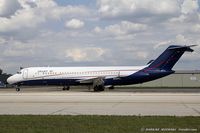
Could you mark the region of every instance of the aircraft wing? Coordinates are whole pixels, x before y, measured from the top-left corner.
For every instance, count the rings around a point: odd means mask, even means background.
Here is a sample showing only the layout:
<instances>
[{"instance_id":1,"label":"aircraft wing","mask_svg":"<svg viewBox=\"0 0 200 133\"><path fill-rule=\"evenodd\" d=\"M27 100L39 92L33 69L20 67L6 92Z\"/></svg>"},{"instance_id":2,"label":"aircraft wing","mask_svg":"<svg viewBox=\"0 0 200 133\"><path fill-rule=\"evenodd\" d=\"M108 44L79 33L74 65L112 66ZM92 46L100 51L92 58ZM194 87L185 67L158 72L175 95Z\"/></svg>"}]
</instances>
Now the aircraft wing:
<instances>
[{"instance_id":1,"label":"aircraft wing","mask_svg":"<svg viewBox=\"0 0 200 133\"><path fill-rule=\"evenodd\" d=\"M94 83L100 80L102 81L104 79L108 79L112 78L115 79L120 77L118 76L102 76L100 77L93 77L84 79L78 80L78 82L83 83Z\"/></svg>"},{"instance_id":2,"label":"aircraft wing","mask_svg":"<svg viewBox=\"0 0 200 133\"><path fill-rule=\"evenodd\" d=\"M91 77L93 78L89 78L78 80L80 83L93 83L98 80L102 80L106 78L104 77Z\"/></svg>"}]
</instances>

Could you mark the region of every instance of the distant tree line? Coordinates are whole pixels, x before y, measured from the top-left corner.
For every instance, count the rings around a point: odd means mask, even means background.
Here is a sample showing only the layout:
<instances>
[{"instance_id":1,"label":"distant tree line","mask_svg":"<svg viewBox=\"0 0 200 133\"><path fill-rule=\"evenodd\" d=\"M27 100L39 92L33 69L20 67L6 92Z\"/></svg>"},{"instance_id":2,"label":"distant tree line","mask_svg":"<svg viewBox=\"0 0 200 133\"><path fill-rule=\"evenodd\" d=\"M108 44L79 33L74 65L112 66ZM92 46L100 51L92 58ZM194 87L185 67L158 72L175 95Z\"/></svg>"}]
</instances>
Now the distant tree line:
<instances>
[{"instance_id":1,"label":"distant tree line","mask_svg":"<svg viewBox=\"0 0 200 133\"><path fill-rule=\"evenodd\" d=\"M11 76L11 74L3 73L3 71L4 70L0 69L0 81L5 84L9 84L7 82L7 78Z\"/></svg>"}]
</instances>

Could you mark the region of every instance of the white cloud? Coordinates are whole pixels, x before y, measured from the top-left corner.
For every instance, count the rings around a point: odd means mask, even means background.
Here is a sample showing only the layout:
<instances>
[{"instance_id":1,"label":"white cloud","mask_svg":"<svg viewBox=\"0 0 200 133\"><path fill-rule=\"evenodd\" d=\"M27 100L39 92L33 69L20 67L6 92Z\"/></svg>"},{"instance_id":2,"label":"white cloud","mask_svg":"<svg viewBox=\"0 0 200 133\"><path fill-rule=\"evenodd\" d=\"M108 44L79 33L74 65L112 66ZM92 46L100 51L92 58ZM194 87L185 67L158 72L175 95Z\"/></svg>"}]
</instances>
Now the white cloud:
<instances>
[{"instance_id":1,"label":"white cloud","mask_svg":"<svg viewBox=\"0 0 200 133\"><path fill-rule=\"evenodd\" d=\"M136 56L140 59L146 59L148 55L149 54L145 51L138 51L140 52L136 52Z\"/></svg>"},{"instance_id":2,"label":"white cloud","mask_svg":"<svg viewBox=\"0 0 200 133\"><path fill-rule=\"evenodd\" d=\"M0 45L5 44L7 42L6 39L5 39L1 37L0 38Z\"/></svg>"},{"instance_id":3,"label":"white cloud","mask_svg":"<svg viewBox=\"0 0 200 133\"><path fill-rule=\"evenodd\" d=\"M184 22L187 18L187 16L182 14L183 15L181 15L178 17L172 18L168 21L173 22Z\"/></svg>"},{"instance_id":4,"label":"white cloud","mask_svg":"<svg viewBox=\"0 0 200 133\"><path fill-rule=\"evenodd\" d=\"M35 28L41 24L42 24L49 21L47 20L60 20L62 16L63 17L69 17L75 15L79 16L88 14L88 10L85 7L81 6L70 6L72 5L64 6L62 7L57 5L53 0L38 0L31 2L32 1L23 0L19 0L20 3L23 8L16 11L15 14L10 17L11 18L0 17L0 21L1 23L0 28L0 32L8 32L22 29L23 30L25 28ZM36 4L33 6L31 5Z\"/></svg>"},{"instance_id":5,"label":"white cloud","mask_svg":"<svg viewBox=\"0 0 200 133\"><path fill-rule=\"evenodd\" d=\"M197 0L184 0L184 1L181 7L181 12L185 14L192 13L196 12L197 11L199 7L198 2Z\"/></svg>"},{"instance_id":6,"label":"white cloud","mask_svg":"<svg viewBox=\"0 0 200 133\"><path fill-rule=\"evenodd\" d=\"M103 29L102 29L99 27L95 27L94 31L97 33L102 33L103 31L103 34L107 34L114 35L118 36L123 35L133 34L137 32L144 31L148 28L148 26L144 24L137 23L133 23L128 21L122 21L118 24L115 24L107 26Z\"/></svg>"},{"instance_id":7,"label":"white cloud","mask_svg":"<svg viewBox=\"0 0 200 133\"><path fill-rule=\"evenodd\" d=\"M102 32L102 29L100 27L96 26L94 29L95 34L96 33L98 33Z\"/></svg>"},{"instance_id":8,"label":"white cloud","mask_svg":"<svg viewBox=\"0 0 200 133\"><path fill-rule=\"evenodd\" d=\"M12 18L0 18L1 23L0 26L0 32L7 32L15 30L18 30L24 28L33 28L39 24L43 22L45 22L45 18L41 17L39 17L35 14L33 10L27 9L23 9L25 10L19 10L16 14L16 15L10 17Z\"/></svg>"},{"instance_id":9,"label":"white cloud","mask_svg":"<svg viewBox=\"0 0 200 133\"><path fill-rule=\"evenodd\" d=\"M37 0L31 1L29 0L29 2L32 2L36 4L38 8L43 8L56 7L57 5L55 1L51 0ZM24 0L26 1L28 0Z\"/></svg>"},{"instance_id":10,"label":"white cloud","mask_svg":"<svg viewBox=\"0 0 200 133\"><path fill-rule=\"evenodd\" d=\"M172 40L168 40L166 41L162 41L155 45L154 48L155 49L157 49L159 47L168 45L172 43Z\"/></svg>"},{"instance_id":11,"label":"white cloud","mask_svg":"<svg viewBox=\"0 0 200 133\"><path fill-rule=\"evenodd\" d=\"M7 43L11 43L6 45L8 45L6 49L4 49L4 50L1 54L1 56L10 57L19 57L26 56L30 56L34 55L35 51L34 47L36 46L31 45L27 45L27 43L23 43L15 40L8 40Z\"/></svg>"},{"instance_id":12,"label":"white cloud","mask_svg":"<svg viewBox=\"0 0 200 133\"><path fill-rule=\"evenodd\" d=\"M16 11L21 8L20 6L20 2L19 4L18 0L0 0L0 17L8 17L15 14Z\"/></svg>"},{"instance_id":13,"label":"white cloud","mask_svg":"<svg viewBox=\"0 0 200 133\"><path fill-rule=\"evenodd\" d=\"M198 33L200 32L200 24L196 24L194 25L189 29L193 32Z\"/></svg>"},{"instance_id":14,"label":"white cloud","mask_svg":"<svg viewBox=\"0 0 200 133\"><path fill-rule=\"evenodd\" d=\"M67 49L66 52L66 56L67 58L71 58L72 60L76 62L91 61L97 61L101 60L103 55L105 52L105 50L101 48L93 47L89 47L91 48L79 48Z\"/></svg>"},{"instance_id":15,"label":"white cloud","mask_svg":"<svg viewBox=\"0 0 200 133\"><path fill-rule=\"evenodd\" d=\"M105 30L108 32L115 34L127 34L132 32L143 31L147 29L147 26L143 24L128 22L130 21L122 21L120 24L116 24L105 27Z\"/></svg>"},{"instance_id":16,"label":"white cloud","mask_svg":"<svg viewBox=\"0 0 200 133\"><path fill-rule=\"evenodd\" d=\"M185 25L189 23L190 24L198 22L200 22L199 15L199 7L198 0L183 0L181 4L180 2L181 12L182 13L178 16L174 16L176 17L169 18L169 22L174 23L176 23L180 25L180 23L185 24Z\"/></svg>"},{"instance_id":17,"label":"white cloud","mask_svg":"<svg viewBox=\"0 0 200 133\"><path fill-rule=\"evenodd\" d=\"M184 45L187 45L185 44L189 41L185 38L186 37L181 34L178 34L176 37L175 42L176 40L176 43Z\"/></svg>"},{"instance_id":18,"label":"white cloud","mask_svg":"<svg viewBox=\"0 0 200 133\"><path fill-rule=\"evenodd\" d=\"M78 29L83 27L84 26L84 22L78 19L71 19L71 20L66 22L65 25L67 28Z\"/></svg>"},{"instance_id":19,"label":"white cloud","mask_svg":"<svg viewBox=\"0 0 200 133\"><path fill-rule=\"evenodd\" d=\"M159 15L157 14L164 15L171 15L173 16L180 12L180 9L178 0L138 0L98 0L97 4L99 7L99 11L103 16L108 17L117 17L125 15L125 16L129 15L131 16L140 15L140 17L144 15L144 16L150 14Z\"/></svg>"}]
</instances>

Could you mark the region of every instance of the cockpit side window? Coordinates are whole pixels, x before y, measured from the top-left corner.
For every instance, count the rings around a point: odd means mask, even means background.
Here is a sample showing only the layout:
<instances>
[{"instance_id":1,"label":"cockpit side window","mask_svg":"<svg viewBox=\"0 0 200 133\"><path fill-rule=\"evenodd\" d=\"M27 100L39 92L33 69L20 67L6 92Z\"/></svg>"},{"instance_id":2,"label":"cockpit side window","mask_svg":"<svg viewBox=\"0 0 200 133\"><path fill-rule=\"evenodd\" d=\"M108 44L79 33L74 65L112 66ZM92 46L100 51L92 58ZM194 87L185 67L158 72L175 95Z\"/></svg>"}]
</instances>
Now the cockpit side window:
<instances>
[{"instance_id":1,"label":"cockpit side window","mask_svg":"<svg viewBox=\"0 0 200 133\"><path fill-rule=\"evenodd\" d=\"M18 70L17 74L21 74L23 72L19 71Z\"/></svg>"}]
</instances>

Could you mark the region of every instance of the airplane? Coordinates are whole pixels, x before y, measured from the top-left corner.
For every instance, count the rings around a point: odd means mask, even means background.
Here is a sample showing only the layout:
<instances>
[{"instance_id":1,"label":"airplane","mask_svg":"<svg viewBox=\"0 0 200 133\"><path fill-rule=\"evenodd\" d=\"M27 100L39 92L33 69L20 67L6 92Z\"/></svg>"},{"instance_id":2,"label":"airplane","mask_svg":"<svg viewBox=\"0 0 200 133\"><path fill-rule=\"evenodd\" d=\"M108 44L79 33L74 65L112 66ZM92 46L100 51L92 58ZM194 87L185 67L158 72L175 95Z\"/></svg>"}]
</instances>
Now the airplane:
<instances>
[{"instance_id":1,"label":"airplane","mask_svg":"<svg viewBox=\"0 0 200 133\"><path fill-rule=\"evenodd\" d=\"M150 81L158 79L171 74L175 72L172 68L184 53L185 52L193 52L194 50L190 48L197 45L184 46L178 45L171 45L156 59L150 61L147 65L143 66L120 66L98 67L34 67L24 68L19 71L15 74L7 79L7 82L12 85L15 85L16 91L20 91L20 86L29 86L56 85L63 86L63 90L69 90L70 86L87 86L92 87L95 92L100 91L104 91L105 87L112 89L118 85L125 85L136 84Z\"/></svg>"}]
</instances>

